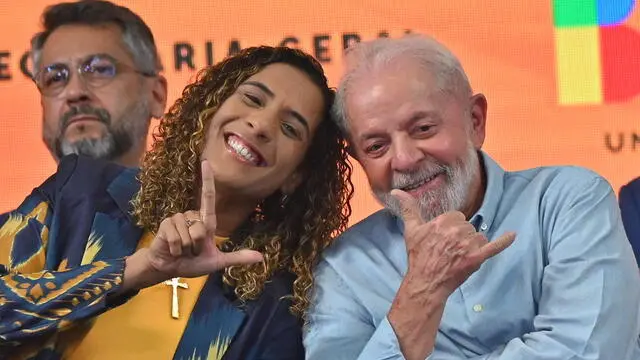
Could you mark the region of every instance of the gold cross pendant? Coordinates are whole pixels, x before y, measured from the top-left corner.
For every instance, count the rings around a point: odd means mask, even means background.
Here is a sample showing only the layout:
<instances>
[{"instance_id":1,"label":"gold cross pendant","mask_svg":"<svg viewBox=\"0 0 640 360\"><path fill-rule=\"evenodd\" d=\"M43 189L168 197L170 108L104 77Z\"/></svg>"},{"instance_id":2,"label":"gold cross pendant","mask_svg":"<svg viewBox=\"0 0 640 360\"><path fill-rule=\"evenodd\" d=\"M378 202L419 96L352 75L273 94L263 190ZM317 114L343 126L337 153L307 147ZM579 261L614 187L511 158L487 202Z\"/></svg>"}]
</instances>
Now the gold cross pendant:
<instances>
[{"instance_id":1,"label":"gold cross pendant","mask_svg":"<svg viewBox=\"0 0 640 360\"><path fill-rule=\"evenodd\" d=\"M174 319L178 319L179 317L178 293L178 288L188 289L188 283L180 283L180 278L176 277L171 279L164 282L164 284L172 287L172 306L171 315Z\"/></svg>"}]
</instances>

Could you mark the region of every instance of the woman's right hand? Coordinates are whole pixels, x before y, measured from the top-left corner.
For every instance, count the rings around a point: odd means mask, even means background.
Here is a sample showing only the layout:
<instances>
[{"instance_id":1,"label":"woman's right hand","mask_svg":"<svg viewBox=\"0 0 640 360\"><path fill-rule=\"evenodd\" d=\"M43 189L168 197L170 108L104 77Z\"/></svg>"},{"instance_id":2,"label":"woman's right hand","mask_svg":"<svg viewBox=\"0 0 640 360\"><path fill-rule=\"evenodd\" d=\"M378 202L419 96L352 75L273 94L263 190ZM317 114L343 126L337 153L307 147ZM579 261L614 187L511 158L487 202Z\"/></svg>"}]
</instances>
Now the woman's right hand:
<instances>
[{"instance_id":1,"label":"woman's right hand","mask_svg":"<svg viewBox=\"0 0 640 360\"><path fill-rule=\"evenodd\" d=\"M214 241L216 226L215 197L215 190L214 177L209 163L205 160L202 164L202 186L200 206L200 211L188 211L176 214L163 220L149 248L139 250L127 259L123 285L123 291L144 288L174 277L196 277L209 274L231 266L252 264L262 261L263 257L259 252L251 250L242 250L226 253L219 250Z\"/></svg>"}]
</instances>

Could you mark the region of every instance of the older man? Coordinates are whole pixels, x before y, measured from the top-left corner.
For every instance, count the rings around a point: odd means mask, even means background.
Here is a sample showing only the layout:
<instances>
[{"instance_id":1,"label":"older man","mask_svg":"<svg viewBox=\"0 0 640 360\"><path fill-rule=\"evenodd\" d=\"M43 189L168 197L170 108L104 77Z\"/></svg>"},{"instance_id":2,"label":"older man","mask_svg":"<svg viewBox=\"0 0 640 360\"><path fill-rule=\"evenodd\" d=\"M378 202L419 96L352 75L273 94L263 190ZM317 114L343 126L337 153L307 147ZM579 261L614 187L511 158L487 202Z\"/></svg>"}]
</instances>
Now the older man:
<instances>
[{"instance_id":1,"label":"older man","mask_svg":"<svg viewBox=\"0 0 640 360\"><path fill-rule=\"evenodd\" d=\"M640 358L640 277L621 220L614 192L602 176L578 167L546 167L508 173L481 149L485 138L487 100L482 94L473 94L467 78L457 58L438 42L418 35L398 39L381 39L358 45L347 54L347 71L341 82L335 108L336 119L348 135L353 154L366 173L373 192L386 207L345 232L324 255L316 271L316 286L305 335L307 359L506 359L513 360L604 359L629 360ZM516 232L517 239L509 246L513 235L505 232Z\"/></svg>"},{"instance_id":2,"label":"older man","mask_svg":"<svg viewBox=\"0 0 640 360\"><path fill-rule=\"evenodd\" d=\"M162 67L151 31L140 17L127 8L105 1L81 1L57 4L47 8L43 15L43 31L33 36L31 52L34 80L41 94L41 103L43 111L43 140L56 160L73 153L113 161L129 167L138 166L146 147L146 140L151 118L162 116L166 105L167 85L165 78L159 74Z\"/></svg>"}]
</instances>

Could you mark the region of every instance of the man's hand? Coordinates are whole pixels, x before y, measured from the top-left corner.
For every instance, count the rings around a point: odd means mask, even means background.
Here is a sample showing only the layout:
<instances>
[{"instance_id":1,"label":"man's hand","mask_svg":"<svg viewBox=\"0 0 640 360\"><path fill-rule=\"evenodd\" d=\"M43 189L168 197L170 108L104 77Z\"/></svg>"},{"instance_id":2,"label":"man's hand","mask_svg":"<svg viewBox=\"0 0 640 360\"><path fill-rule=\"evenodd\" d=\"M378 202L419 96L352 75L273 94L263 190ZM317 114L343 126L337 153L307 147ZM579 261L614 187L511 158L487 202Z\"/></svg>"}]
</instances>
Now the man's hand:
<instances>
[{"instance_id":1,"label":"man's hand","mask_svg":"<svg viewBox=\"0 0 640 360\"><path fill-rule=\"evenodd\" d=\"M488 259L498 254L511 245L515 238L515 233L507 233L490 242L465 219L465 215L457 211L445 213L428 222L423 221L417 201L410 195L400 190L393 190L392 194L400 201L405 228L405 240L408 253L409 268L408 275L418 275L418 280L410 277L409 281L417 280L418 284L412 284L414 288L432 287L427 291L444 290L447 296L457 288Z\"/></svg>"},{"instance_id":2,"label":"man's hand","mask_svg":"<svg viewBox=\"0 0 640 360\"><path fill-rule=\"evenodd\" d=\"M392 194L400 201L405 229L405 241L408 254L408 270L397 293L388 316L390 322L399 340L401 349L405 357L409 360L417 359L424 360L433 349L438 328L447 298L457 288L488 259L498 254L512 244L515 239L515 233L507 233L490 242L469 223L461 212L447 212L428 222L423 221L417 201L411 195L399 190L393 190Z\"/></svg>"}]
</instances>

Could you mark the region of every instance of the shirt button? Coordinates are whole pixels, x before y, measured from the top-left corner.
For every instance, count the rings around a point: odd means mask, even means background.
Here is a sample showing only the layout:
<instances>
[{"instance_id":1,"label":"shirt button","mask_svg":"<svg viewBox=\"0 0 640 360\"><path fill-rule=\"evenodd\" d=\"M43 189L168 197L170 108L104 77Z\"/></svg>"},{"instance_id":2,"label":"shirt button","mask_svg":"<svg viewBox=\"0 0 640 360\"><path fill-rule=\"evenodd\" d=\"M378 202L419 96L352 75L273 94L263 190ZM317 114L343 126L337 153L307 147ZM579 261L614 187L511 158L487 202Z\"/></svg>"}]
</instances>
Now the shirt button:
<instances>
[{"instance_id":1,"label":"shirt button","mask_svg":"<svg viewBox=\"0 0 640 360\"><path fill-rule=\"evenodd\" d=\"M473 311L478 313L483 311L483 306L481 304L477 304L473 306Z\"/></svg>"},{"instance_id":2,"label":"shirt button","mask_svg":"<svg viewBox=\"0 0 640 360\"><path fill-rule=\"evenodd\" d=\"M483 223L482 225L481 223L480 230L482 231L486 231L488 227L489 226L485 223Z\"/></svg>"}]
</instances>

